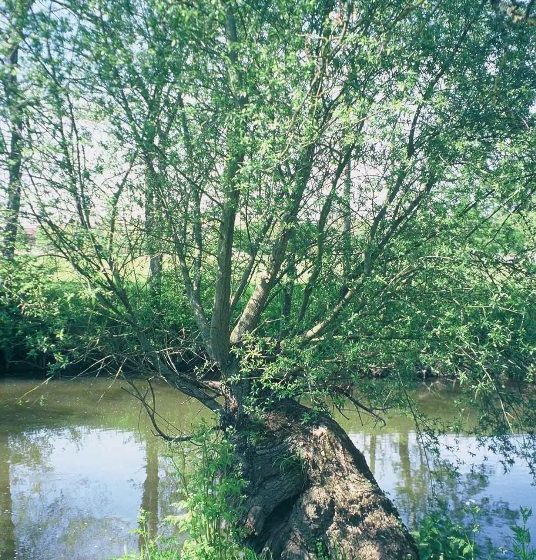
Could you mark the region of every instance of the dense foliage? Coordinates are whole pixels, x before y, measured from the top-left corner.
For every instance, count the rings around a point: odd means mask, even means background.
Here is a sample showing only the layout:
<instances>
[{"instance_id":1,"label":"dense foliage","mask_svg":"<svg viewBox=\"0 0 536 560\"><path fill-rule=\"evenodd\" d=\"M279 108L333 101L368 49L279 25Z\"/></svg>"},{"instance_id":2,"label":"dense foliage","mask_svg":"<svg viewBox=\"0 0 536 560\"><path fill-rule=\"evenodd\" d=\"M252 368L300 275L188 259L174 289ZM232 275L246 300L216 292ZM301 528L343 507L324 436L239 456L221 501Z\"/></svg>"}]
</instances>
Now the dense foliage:
<instances>
[{"instance_id":1,"label":"dense foliage","mask_svg":"<svg viewBox=\"0 0 536 560\"><path fill-rule=\"evenodd\" d=\"M121 325L124 345L117 336L100 337L102 354L125 361L125 354L170 352L173 362L192 349L224 371L232 354L260 381L254 392L267 387L287 396L333 396L357 375L370 370L411 371L421 367L460 378L469 387L496 394L503 373L517 380L531 379L534 342L534 234L533 27L510 17L491 3L443 2L435 4L263 3L176 5L126 2L9 3L5 11L6 40L15 35L21 55L15 66L19 99L15 108L6 103L7 114L18 108L25 114L26 207L62 254L85 279L101 312ZM200 373L180 385L203 385Z\"/></svg>"},{"instance_id":2,"label":"dense foliage","mask_svg":"<svg viewBox=\"0 0 536 560\"><path fill-rule=\"evenodd\" d=\"M347 402L372 415L403 402L418 417L406 391L408 380L432 374L454 378L480 413L480 432L500 435L534 428L534 355L536 338L535 247L535 135L536 47L533 4L463 0L411 1L255 0L166 3L159 0L10 0L1 11L4 101L0 104L2 163L7 181L3 245L2 342L52 354L59 368L69 359L95 361L100 371L162 378L220 415L224 427L256 421L279 404L306 398L317 412ZM48 265L14 255L17 223L38 223L55 256L70 264L48 285L37 272ZM385 375L394 381L389 391L365 378Z\"/></svg>"}]
</instances>

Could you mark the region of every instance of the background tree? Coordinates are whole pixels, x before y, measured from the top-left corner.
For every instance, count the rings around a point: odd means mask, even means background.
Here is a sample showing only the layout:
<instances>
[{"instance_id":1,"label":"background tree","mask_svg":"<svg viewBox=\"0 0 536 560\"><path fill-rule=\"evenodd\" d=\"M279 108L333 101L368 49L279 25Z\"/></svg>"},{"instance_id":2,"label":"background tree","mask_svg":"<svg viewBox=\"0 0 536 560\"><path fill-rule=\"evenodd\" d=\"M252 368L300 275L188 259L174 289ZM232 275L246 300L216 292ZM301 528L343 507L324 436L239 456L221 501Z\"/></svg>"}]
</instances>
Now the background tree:
<instances>
[{"instance_id":1,"label":"background tree","mask_svg":"<svg viewBox=\"0 0 536 560\"><path fill-rule=\"evenodd\" d=\"M1 114L0 139L0 161L7 175L7 183L5 209L5 223L3 228L2 249L3 257L9 260L13 259L19 224L23 152L23 133L25 117L25 97L21 88L19 72L19 49L24 36L29 10L33 2L29 0L8 0L5 5L0 11L0 25L1 33L0 44L2 63L0 70L0 81L5 102L0 105Z\"/></svg>"},{"instance_id":2,"label":"background tree","mask_svg":"<svg viewBox=\"0 0 536 560\"><path fill-rule=\"evenodd\" d=\"M249 483L245 520L251 546L282 558L312 558L318 544L355 558L416 558L414 544L359 452L328 413L328 403L348 401L370 415L407 399L407 380L418 364L458 376L468 393L481 399L483 426L513 430L530 420L526 399L503 382L508 373L521 381L530 377L534 344L533 293L529 280L534 271L534 157L534 29L485 1L397 2L214 2L165 5L159 1L100 0L91 3L71 1L32 12L38 31L26 50L39 75L35 85L45 102L32 118L28 203L55 247L86 281L101 312L109 318L107 335L99 337L107 367L117 372L163 378L219 415L220 424L232 437ZM364 371L389 371L398 389L387 394L384 385L363 380ZM155 419L155 405L140 388L133 389ZM146 271L158 276L160 303L146 296L155 288Z\"/></svg>"}]
</instances>

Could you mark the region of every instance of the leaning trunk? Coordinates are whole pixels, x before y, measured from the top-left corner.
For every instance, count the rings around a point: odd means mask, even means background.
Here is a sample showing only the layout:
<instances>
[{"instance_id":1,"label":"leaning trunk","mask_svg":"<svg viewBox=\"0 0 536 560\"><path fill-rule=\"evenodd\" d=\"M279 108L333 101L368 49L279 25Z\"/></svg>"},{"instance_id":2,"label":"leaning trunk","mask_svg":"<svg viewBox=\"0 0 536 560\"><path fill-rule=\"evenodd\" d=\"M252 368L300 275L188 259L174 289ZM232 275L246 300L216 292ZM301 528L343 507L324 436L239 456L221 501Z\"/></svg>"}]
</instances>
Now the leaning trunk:
<instances>
[{"instance_id":1,"label":"leaning trunk","mask_svg":"<svg viewBox=\"0 0 536 560\"><path fill-rule=\"evenodd\" d=\"M354 560L389 560L418 559L418 553L414 542L392 503L378 486L362 454L357 450L344 430L333 420L324 416L316 416L312 421L310 410L294 402L287 402L265 416L262 425L252 423L237 439L237 449L248 485L244 520L248 534L248 543L253 549L274 559L312 559L320 557Z\"/></svg>"}]
</instances>

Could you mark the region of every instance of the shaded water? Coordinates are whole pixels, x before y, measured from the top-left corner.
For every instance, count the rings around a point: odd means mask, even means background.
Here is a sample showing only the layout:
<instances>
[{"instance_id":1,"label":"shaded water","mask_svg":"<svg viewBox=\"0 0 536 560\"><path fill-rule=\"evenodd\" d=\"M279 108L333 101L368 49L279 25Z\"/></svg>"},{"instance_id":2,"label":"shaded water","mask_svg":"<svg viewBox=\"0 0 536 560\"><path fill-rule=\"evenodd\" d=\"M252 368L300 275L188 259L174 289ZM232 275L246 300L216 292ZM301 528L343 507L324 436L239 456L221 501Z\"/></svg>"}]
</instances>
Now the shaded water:
<instances>
[{"instance_id":1,"label":"shaded water","mask_svg":"<svg viewBox=\"0 0 536 560\"><path fill-rule=\"evenodd\" d=\"M149 529L155 532L157 520L174 511L174 482L164 448L152 434L136 401L122 389L120 384L102 380L77 379L51 382L36 389L36 381L0 381L0 560L43 560L100 560L137 550L139 537L134 533L140 508L149 512ZM428 461L407 418L392 418L384 429L362 424L357 416L339 419L356 444L364 453L382 488L389 492L407 522L414 524L424 513L430 491ZM501 516L486 521L486 533L500 543L520 506L531 506L536 513L536 491L526 464L516 464L506 475L498 458L478 449L473 438L445 436L442 443L451 445L450 458L466 459L459 467L459 477L444 479L452 503L459 505L469 499L481 503L487 512L498 511ZM210 418L201 406L186 399L171 388L160 386L158 390L159 412L179 429L186 431L194 423ZM436 414L449 414L449 393L433 393L425 388L418 396L426 409ZM533 518L531 529L536 536L536 523Z\"/></svg>"}]
</instances>

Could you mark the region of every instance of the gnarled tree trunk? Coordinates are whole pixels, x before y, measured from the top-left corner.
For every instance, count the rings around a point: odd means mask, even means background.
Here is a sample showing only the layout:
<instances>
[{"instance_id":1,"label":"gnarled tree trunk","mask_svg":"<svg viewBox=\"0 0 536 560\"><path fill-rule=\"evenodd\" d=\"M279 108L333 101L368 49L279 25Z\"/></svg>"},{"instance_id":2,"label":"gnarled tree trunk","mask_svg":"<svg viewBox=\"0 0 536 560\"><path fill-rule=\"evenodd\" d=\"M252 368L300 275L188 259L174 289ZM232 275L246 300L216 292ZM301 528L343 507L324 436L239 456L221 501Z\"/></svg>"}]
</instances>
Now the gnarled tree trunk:
<instances>
[{"instance_id":1,"label":"gnarled tree trunk","mask_svg":"<svg viewBox=\"0 0 536 560\"><path fill-rule=\"evenodd\" d=\"M320 415L311 420L311 410L292 401L283 404L265 416L263 426L252 424L237 437L237 451L248 483L245 516L245 523L249 534L247 543L258 552L265 552L273 560L314 559L320 550L329 554L331 558L354 560L401 560L419 558L416 545L391 502L378 486L362 454L357 450L344 430L332 419Z\"/></svg>"}]
</instances>

